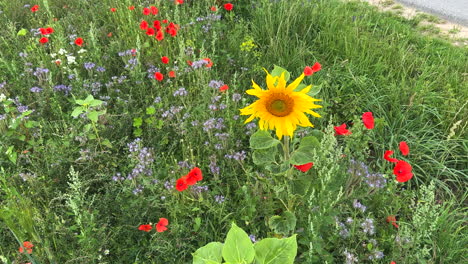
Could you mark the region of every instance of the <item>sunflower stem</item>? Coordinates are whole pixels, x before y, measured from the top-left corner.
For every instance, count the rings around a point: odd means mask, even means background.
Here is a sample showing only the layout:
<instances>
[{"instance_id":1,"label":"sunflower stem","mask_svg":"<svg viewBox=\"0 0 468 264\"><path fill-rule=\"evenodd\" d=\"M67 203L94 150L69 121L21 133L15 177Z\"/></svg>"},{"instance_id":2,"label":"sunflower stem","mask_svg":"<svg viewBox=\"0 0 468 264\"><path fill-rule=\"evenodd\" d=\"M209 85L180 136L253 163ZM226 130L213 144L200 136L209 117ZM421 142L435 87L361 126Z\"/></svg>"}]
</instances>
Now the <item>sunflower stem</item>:
<instances>
[{"instance_id":1,"label":"sunflower stem","mask_svg":"<svg viewBox=\"0 0 468 264\"><path fill-rule=\"evenodd\" d=\"M283 145L284 159L284 163L289 165L290 153L290 140L289 136L285 136L283 139ZM292 171L290 167L287 171L286 176L287 179L292 179Z\"/></svg>"}]
</instances>

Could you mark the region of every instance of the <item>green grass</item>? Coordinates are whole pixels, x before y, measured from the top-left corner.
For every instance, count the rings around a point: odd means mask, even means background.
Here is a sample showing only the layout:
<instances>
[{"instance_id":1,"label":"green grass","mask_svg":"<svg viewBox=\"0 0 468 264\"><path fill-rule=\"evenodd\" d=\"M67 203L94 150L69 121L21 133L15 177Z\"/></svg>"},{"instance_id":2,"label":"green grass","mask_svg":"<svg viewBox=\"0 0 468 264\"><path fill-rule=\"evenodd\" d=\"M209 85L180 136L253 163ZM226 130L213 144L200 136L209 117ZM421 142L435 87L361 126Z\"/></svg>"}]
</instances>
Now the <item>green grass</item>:
<instances>
[{"instance_id":1,"label":"green grass","mask_svg":"<svg viewBox=\"0 0 468 264\"><path fill-rule=\"evenodd\" d=\"M25 1L0 1L0 79L0 94L19 101L0 108L0 114L8 117L0 122L0 258L6 263L190 263L196 249L212 241L223 241L233 221L248 233L260 238L297 234L298 246L297 263L344 263L347 251L363 262L381 251L385 256L374 263L465 263L467 238L464 217L466 210L467 154L468 48L454 46L448 41L420 34L417 24L421 19L434 20L431 16L408 20L362 3L331 1L233 1L234 12L225 12L220 1L216 1L222 19L197 21L196 17L207 17L215 1L189 1L176 7L171 0L158 2L159 16L182 26L175 38L166 35L162 43L138 29L141 19L151 19L141 14L142 7L149 6L138 1L103 1L98 4L90 1L45 1L40 2L40 11L34 14L24 7ZM318 60L323 70L303 79L305 83L320 87L321 118L310 118L316 129L300 128L301 133L321 133L321 145L313 152L314 168L306 174L294 171L292 179L284 179L253 163L248 137L258 129L244 126L238 110L255 100L245 93L254 81L265 88L263 67L270 71L275 64L287 69L293 79ZM384 150L395 150L394 157L402 158L412 164L414 176L408 183L396 183L392 165L383 159ZM90 95L107 102L89 111L105 111L93 123L88 116L72 118L77 101ZM171 185L195 166L202 168L204 179L195 186L206 186L208 190L192 188L179 193ZM151 172L129 180L113 181L118 172L127 177L142 160L129 146L138 137L139 152L144 148L153 160L143 166ZM292 210L297 220L294 228L280 235L269 223L270 217ZM356 171L364 168L351 161L362 162L369 172L383 174L388 183L382 189L370 188ZM161 217L169 219L168 231L162 233L138 231L138 225L158 222ZM46 46L40 45L30 29L50 26L55 30ZM366 131L360 123L361 113L369 111L376 117L376 129ZM352 127L352 136L334 136L333 127L344 123ZM193 69L186 64L210 57L214 64L211 68ZM35 244L32 255L20 254L17 249L24 240ZM222 80L230 89L223 93L209 86L210 80ZM398 150L399 141L406 141L411 149L410 156L402 157ZM361 223L373 218L375 234L363 233ZM165 76L164 82L154 81L151 65L158 67ZM32 74L38 67L50 69L47 78L38 78ZM35 111L18 119L20 103ZM84 54L72 42L77 36L85 39ZM400 226L398 230L385 221L389 215L395 215ZM67 54L58 54L61 48L76 57L76 64L67 64ZM83 68L88 61L105 68L104 72ZM73 86L69 94L53 90L59 84ZM355 199L368 207L364 212L352 206ZM39 94L29 91L34 85L44 89ZM182 86L188 96L174 96ZM137 49L135 56L117 53ZM171 59L167 65L160 62L161 55ZM176 71L176 79L166 76L170 70ZM28 32L23 37L17 34L23 27ZM239 101L232 99L234 94L243 95ZM129 59L139 60L133 68ZM20 52L28 52L28 57L19 57ZM53 63L60 56L61 66ZM292 143L298 144L299 136Z\"/></svg>"}]
</instances>

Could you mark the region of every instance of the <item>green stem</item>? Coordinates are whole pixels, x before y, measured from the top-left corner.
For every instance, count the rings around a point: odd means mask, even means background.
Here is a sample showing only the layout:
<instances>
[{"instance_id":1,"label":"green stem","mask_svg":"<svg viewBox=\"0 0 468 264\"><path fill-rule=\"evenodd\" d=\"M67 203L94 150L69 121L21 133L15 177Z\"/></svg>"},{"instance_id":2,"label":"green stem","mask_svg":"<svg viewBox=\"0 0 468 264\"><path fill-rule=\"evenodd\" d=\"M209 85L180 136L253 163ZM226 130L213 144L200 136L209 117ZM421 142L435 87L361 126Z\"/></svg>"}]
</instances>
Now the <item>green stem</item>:
<instances>
[{"instance_id":1,"label":"green stem","mask_svg":"<svg viewBox=\"0 0 468 264\"><path fill-rule=\"evenodd\" d=\"M283 145L284 159L284 163L288 164L289 166L290 152L290 140L289 136L285 136L283 139ZM286 178L287 179L292 179L292 170L290 167L287 171Z\"/></svg>"}]
</instances>

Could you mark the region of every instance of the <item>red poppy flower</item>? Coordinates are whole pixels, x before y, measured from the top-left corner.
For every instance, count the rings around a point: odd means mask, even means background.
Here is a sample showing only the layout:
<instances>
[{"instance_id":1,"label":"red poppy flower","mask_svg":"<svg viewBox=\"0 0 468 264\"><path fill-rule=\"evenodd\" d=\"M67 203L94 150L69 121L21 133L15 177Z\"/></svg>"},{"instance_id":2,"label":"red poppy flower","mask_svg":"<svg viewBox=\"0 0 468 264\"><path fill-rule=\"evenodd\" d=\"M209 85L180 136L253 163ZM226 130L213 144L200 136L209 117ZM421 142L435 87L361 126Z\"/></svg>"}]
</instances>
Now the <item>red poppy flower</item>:
<instances>
[{"instance_id":1,"label":"red poppy flower","mask_svg":"<svg viewBox=\"0 0 468 264\"><path fill-rule=\"evenodd\" d=\"M164 55L161 59L162 63L167 64L169 63L169 58L165 56Z\"/></svg>"},{"instance_id":2,"label":"red poppy flower","mask_svg":"<svg viewBox=\"0 0 468 264\"><path fill-rule=\"evenodd\" d=\"M34 247L34 246L31 242L27 241L24 241L22 247L19 247L19 251L20 253L24 253L24 249L26 249L26 252L29 254L33 253L32 252L32 247Z\"/></svg>"},{"instance_id":3,"label":"red poppy flower","mask_svg":"<svg viewBox=\"0 0 468 264\"><path fill-rule=\"evenodd\" d=\"M135 6L131 5L133 6L129 6L128 9L130 10L134 10L135 8Z\"/></svg>"},{"instance_id":4,"label":"red poppy flower","mask_svg":"<svg viewBox=\"0 0 468 264\"><path fill-rule=\"evenodd\" d=\"M48 34L52 34L54 31L55 30L51 27L49 27L45 29L46 33Z\"/></svg>"},{"instance_id":5,"label":"red poppy flower","mask_svg":"<svg viewBox=\"0 0 468 264\"><path fill-rule=\"evenodd\" d=\"M387 222L392 224L394 227L399 228L399 227L396 223L396 217L393 215L389 215L391 216L388 216L386 220Z\"/></svg>"},{"instance_id":6,"label":"red poppy flower","mask_svg":"<svg viewBox=\"0 0 468 264\"><path fill-rule=\"evenodd\" d=\"M110 31L107 35L107 37L112 37L113 33L111 32Z\"/></svg>"},{"instance_id":7,"label":"red poppy flower","mask_svg":"<svg viewBox=\"0 0 468 264\"><path fill-rule=\"evenodd\" d=\"M115 8L110 8L111 13L112 12L116 12L117 9Z\"/></svg>"},{"instance_id":8,"label":"red poppy flower","mask_svg":"<svg viewBox=\"0 0 468 264\"><path fill-rule=\"evenodd\" d=\"M389 156L393 155L394 151L390 150L386 150L384 154L384 159L390 162L398 162L398 159L392 158Z\"/></svg>"},{"instance_id":9,"label":"red poppy flower","mask_svg":"<svg viewBox=\"0 0 468 264\"><path fill-rule=\"evenodd\" d=\"M176 76L175 72L174 71L170 71L168 74L169 77L171 78L175 78Z\"/></svg>"},{"instance_id":10,"label":"red poppy flower","mask_svg":"<svg viewBox=\"0 0 468 264\"><path fill-rule=\"evenodd\" d=\"M80 37L75 39L75 44L79 46L82 46L83 44L83 39Z\"/></svg>"},{"instance_id":11,"label":"red poppy flower","mask_svg":"<svg viewBox=\"0 0 468 264\"><path fill-rule=\"evenodd\" d=\"M152 15L157 15L159 11L158 8L157 8L154 6L150 6L150 8Z\"/></svg>"},{"instance_id":12,"label":"red poppy flower","mask_svg":"<svg viewBox=\"0 0 468 264\"><path fill-rule=\"evenodd\" d=\"M178 25L177 25L172 22L166 27L166 32L172 36L173 37L175 37L177 35Z\"/></svg>"},{"instance_id":13,"label":"red poppy flower","mask_svg":"<svg viewBox=\"0 0 468 264\"><path fill-rule=\"evenodd\" d=\"M167 18L166 20L165 18L163 21L162 19L162 23L167 24L168 22Z\"/></svg>"},{"instance_id":14,"label":"red poppy flower","mask_svg":"<svg viewBox=\"0 0 468 264\"><path fill-rule=\"evenodd\" d=\"M233 8L233 4L231 3L228 3L224 4L224 9L228 11L231 11Z\"/></svg>"},{"instance_id":15,"label":"red poppy flower","mask_svg":"<svg viewBox=\"0 0 468 264\"><path fill-rule=\"evenodd\" d=\"M159 30L157 33L155 38L159 41L163 40L164 39L164 35L163 31Z\"/></svg>"},{"instance_id":16,"label":"red poppy flower","mask_svg":"<svg viewBox=\"0 0 468 264\"><path fill-rule=\"evenodd\" d=\"M226 85L224 85L219 88L220 92L223 92L229 89L228 85L224 84Z\"/></svg>"},{"instance_id":17,"label":"red poppy flower","mask_svg":"<svg viewBox=\"0 0 468 264\"><path fill-rule=\"evenodd\" d=\"M395 263L397 262L393 261L389 264L397 264Z\"/></svg>"},{"instance_id":18,"label":"red poppy flower","mask_svg":"<svg viewBox=\"0 0 468 264\"><path fill-rule=\"evenodd\" d=\"M188 174L189 176L193 176L196 180L197 181L201 181L203 178L201 169L197 167L193 168Z\"/></svg>"},{"instance_id":19,"label":"red poppy flower","mask_svg":"<svg viewBox=\"0 0 468 264\"><path fill-rule=\"evenodd\" d=\"M187 184L188 185L190 186L196 184L197 182L197 177L196 179L195 175L188 173L190 174L188 174L182 177L185 179L185 180Z\"/></svg>"},{"instance_id":20,"label":"red poppy flower","mask_svg":"<svg viewBox=\"0 0 468 264\"><path fill-rule=\"evenodd\" d=\"M374 127L374 120L373 113L371 112L365 112L364 114L363 112L362 119L364 124L367 129L373 129Z\"/></svg>"},{"instance_id":21,"label":"red poppy flower","mask_svg":"<svg viewBox=\"0 0 468 264\"><path fill-rule=\"evenodd\" d=\"M188 60L186 61L189 66L192 66L192 61Z\"/></svg>"},{"instance_id":22,"label":"red poppy flower","mask_svg":"<svg viewBox=\"0 0 468 264\"><path fill-rule=\"evenodd\" d=\"M38 41L42 44L44 44L48 42L50 40L46 37L43 37Z\"/></svg>"},{"instance_id":23,"label":"red poppy flower","mask_svg":"<svg viewBox=\"0 0 468 264\"><path fill-rule=\"evenodd\" d=\"M311 67L307 66L303 69L305 70L303 71L305 76L309 76L313 74L313 71Z\"/></svg>"},{"instance_id":24,"label":"red poppy flower","mask_svg":"<svg viewBox=\"0 0 468 264\"><path fill-rule=\"evenodd\" d=\"M210 68L213 66L213 62L208 58L206 58L202 59L206 61L209 63L205 65L205 67Z\"/></svg>"},{"instance_id":25,"label":"red poppy flower","mask_svg":"<svg viewBox=\"0 0 468 264\"><path fill-rule=\"evenodd\" d=\"M161 24L159 20L155 20L153 23L153 26L158 32L161 28Z\"/></svg>"},{"instance_id":26,"label":"red poppy flower","mask_svg":"<svg viewBox=\"0 0 468 264\"><path fill-rule=\"evenodd\" d=\"M152 228L152 225L140 225L138 229L139 230L147 232L150 232Z\"/></svg>"},{"instance_id":27,"label":"red poppy flower","mask_svg":"<svg viewBox=\"0 0 468 264\"><path fill-rule=\"evenodd\" d=\"M31 12L37 12L39 10L39 6L37 5L33 5L35 6L31 7L30 11L31 9Z\"/></svg>"},{"instance_id":28,"label":"red poppy flower","mask_svg":"<svg viewBox=\"0 0 468 264\"><path fill-rule=\"evenodd\" d=\"M404 154L404 156L408 155L410 150L409 151L409 147L405 141L403 141L399 143L399 148L403 156Z\"/></svg>"},{"instance_id":29,"label":"red poppy flower","mask_svg":"<svg viewBox=\"0 0 468 264\"><path fill-rule=\"evenodd\" d=\"M148 15L152 12L151 11L150 9L145 7L144 9L143 7L143 13L144 15Z\"/></svg>"},{"instance_id":30,"label":"red poppy flower","mask_svg":"<svg viewBox=\"0 0 468 264\"><path fill-rule=\"evenodd\" d=\"M148 24L144 19L140 24L140 29L143 30L147 30L148 28Z\"/></svg>"},{"instance_id":31,"label":"red poppy flower","mask_svg":"<svg viewBox=\"0 0 468 264\"><path fill-rule=\"evenodd\" d=\"M213 6L209 9L214 12L218 10L217 9L216 6Z\"/></svg>"},{"instance_id":32,"label":"red poppy flower","mask_svg":"<svg viewBox=\"0 0 468 264\"><path fill-rule=\"evenodd\" d=\"M177 190L178 191L180 192L186 190L188 187L188 185L186 181L185 177L183 177L179 178L176 182L176 186L175 186Z\"/></svg>"},{"instance_id":33,"label":"red poppy flower","mask_svg":"<svg viewBox=\"0 0 468 264\"><path fill-rule=\"evenodd\" d=\"M412 168L410 164L402 160L399 160L395 166L393 172L396 176L396 180L399 182L405 182L409 180L413 177L412 170Z\"/></svg>"},{"instance_id":34,"label":"red poppy flower","mask_svg":"<svg viewBox=\"0 0 468 264\"><path fill-rule=\"evenodd\" d=\"M156 72L154 75L155 79L159 80L157 81L162 81L164 77L163 74L159 73L161 72Z\"/></svg>"},{"instance_id":35,"label":"red poppy flower","mask_svg":"<svg viewBox=\"0 0 468 264\"><path fill-rule=\"evenodd\" d=\"M312 162L310 163L309 163L301 165L294 165L295 168L303 172L306 172L312 168L313 164Z\"/></svg>"},{"instance_id":36,"label":"red poppy flower","mask_svg":"<svg viewBox=\"0 0 468 264\"><path fill-rule=\"evenodd\" d=\"M174 0L175 4L183 4L184 2L184 0L175 0L175 2Z\"/></svg>"},{"instance_id":37,"label":"red poppy flower","mask_svg":"<svg viewBox=\"0 0 468 264\"><path fill-rule=\"evenodd\" d=\"M152 28L148 28L146 32L147 35L151 36L155 34L155 30Z\"/></svg>"},{"instance_id":38,"label":"red poppy flower","mask_svg":"<svg viewBox=\"0 0 468 264\"><path fill-rule=\"evenodd\" d=\"M169 219L164 218L160 218L158 223L156 224L156 228L155 226L157 232L162 232L166 230L167 230L168 220Z\"/></svg>"},{"instance_id":39,"label":"red poppy flower","mask_svg":"<svg viewBox=\"0 0 468 264\"><path fill-rule=\"evenodd\" d=\"M343 124L339 126L335 126L334 129L336 133L334 134L341 135L351 135L351 133L347 128L346 130L346 125L344 122Z\"/></svg>"},{"instance_id":40,"label":"red poppy flower","mask_svg":"<svg viewBox=\"0 0 468 264\"><path fill-rule=\"evenodd\" d=\"M46 35L47 34L47 30L44 28L39 28L39 30L42 35Z\"/></svg>"},{"instance_id":41,"label":"red poppy flower","mask_svg":"<svg viewBox=\"0 0 468 264\"><path fill-rule=\"evenodd\" d=\"M312 66L312 69L313 73L317 72L321 70L321 64L317 62Z\"/></svg>"}]
</instances>

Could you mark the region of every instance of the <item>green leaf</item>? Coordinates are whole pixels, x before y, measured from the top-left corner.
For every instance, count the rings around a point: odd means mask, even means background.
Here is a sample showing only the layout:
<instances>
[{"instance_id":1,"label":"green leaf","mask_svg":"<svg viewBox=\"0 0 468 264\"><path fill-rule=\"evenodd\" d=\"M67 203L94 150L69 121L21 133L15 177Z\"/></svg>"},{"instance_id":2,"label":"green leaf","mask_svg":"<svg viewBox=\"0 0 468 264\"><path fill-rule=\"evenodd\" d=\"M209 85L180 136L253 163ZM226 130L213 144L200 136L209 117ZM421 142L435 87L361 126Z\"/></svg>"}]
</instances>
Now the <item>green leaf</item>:
<instances>
[{"instance_id":1,"label":"green leaf","mask_svg":"<svg viewBox=\"0 0 468 264\"><path fill-rule=\"evenodd\" d=\"M277 148L276 147L272 147L272 148L256 150L255 149L252 156L253 160L253 161L256 165L269 164L274 163L277 150Z\"/></svg>"},{"instance_id":2,"label":"green leaf","mask_svg":"<svg viewBox=\"0 0 468 264\"><path fill-rule=\"evenodd\" d=\"M112 148L112 145L110 141L108 140L110 139L106 139L102 141L102 143L103 145L109 147L107 148Z\"/></svg>"},{"instance_id":3,"label":"green leaf","mask_svg":"<svg viewBox=\"0 0 468 264\"><path fill-rule=\"evenodd\" d=\"M36 126L36 122L34 121L26 121L28 122L24 122L26 123L24 124L26 128L34 128L32 127Z\"/></svg>"},{"instance_id":4,"label":"green leaf","mask_svg":"<svg viewBox=\"0 0 468 264\"><path fill-rule=\"evenodd\" d=\"M259 130L253 134L250 138L250 147L253 149L267 149L275 146L280 143L280 141L272 137L269 132L268 132L264 130Z\"/></svg>"},{"instance_id":5,"label":"green leaf","mask_svg":"<svg viewBox=\"0 0 468 264\"><path fill-rule=\"evenodd\" d=\"M89 105L94 99L95 98L91 95L88 95L86 99L84 99L84 103L87 105Z\"/></svg>"},{"instance_id":6,"label":"green leaf","mask_svg":"<svg viewBox=\"0 0 468 264\"><path fill-rule=\"evenodd\" d=\"M199 248L196 252L192 254L193 256L193 264L220 264L222 260L222 254L223 244L219 242L212 242L210 243L209 243L203 247Z\"/></svg>"},{"instance_id":7,"label":"green leaf","mask_svg":"<svg viewBox=\"0 0 468 264\"><path fill-rule=\"evenodd\" d=\"M76 117L83 113L84 111L83 107L78 107L74 108L74 109L71 115L71 116Z\"/></svg>"},{"instance_id":8,"label":"green leaf","mask_svg":"<svg viewBox=\"0 0 468 264\"><path fill-rule=\"evenodd\" d=\"M306 94L310 96L312 97L316 95L321 91L321 87L323 86L320 85L314 85L316 86L312 86L311 90Z\"/></svg>"},{"instance_id":9,"label":"green leaf","mask_svg":"<svg viewBox=\"0 0 468 264\"><path fill-rule=\"evenodd\" d=\"M151 106L151 107L146 108L146 114L151 115L155 114L156 113L156 109L155 108Z\"/></svg>"},{"instance_id":10,"label":"green leaf","mask_svg":"<svg viewBox=\"0 0 468 264\"><path fill-rule=\"evenodd\" d=\"M27 29L22 28L22 29L18 31L17 36L25 36L27 33L28 32Z\"/></svg>"},{"instance_id":11,"label":"green leaf","mask_svg":"<svg viewBox=\"0 0 468 264\"><path fill-rule=\"evenodd\" d=\"M194 223L195 221L194 226L194 230L192 231L196 232L198 231L201 225L201 219L200 217L196 217Z\"/></svg>"},{"instance_id":12,"label":"green leaf","mask_svg":"<svg viewBox=\"0 0 468 264\"><path fill-rule=\"evenodd\" d=\"M96 111L92 111L88 113L87 116L91 121L96 123L98 120L99 114L100 113Z\"/></svg>"},{"instance_id":13,"label":"green leaf","mask_svg":"<svg viewBox=\"0 0 468 264\"><path fill-rule=\"evenodd\" d=\"M17 157L17 153L14 149L14 146L10 146L5 153L7 155L8 155L9 160L13 163L16 164Z\"/></svg>"},{"instance_id":14,"label":"green leaf","mask_svg":"<svg viewBox=\"0 0 468 264\"><path fill-rule=\"evenodd\" d=\"M142 134L143 130L140 128L136 128L138 129L135 129L133 133L136 137L140 137Z\"/></svg>"},{"instance_id":15,"label":"green leaf","mask_svg":"<svg viewBox=\"0 0 468 264\"><path fill-rule=\"evenodd\" d=\"M290 77L290 73L285 69L276 65L274 65L274 68L272 72L271 73L272 76L276 76L280 77L283 72L285 72L285 79L286 83L288 81Z\"/></svg>"},{"instance_id":16,"label":"green leaf","mask_svg":"<svg viewBox=\"0 0 468 264\"><path fill-rule=\"evenodd\" d=\"M91 107L98 106L102 104L103 102L103 101L95 99L93 100L89 103L90 108Z\"/></svg>"},{"instance_id":17,"label":"green leaf","mask_svg":"<svg viewBox=\"0 0 468 264\"><path fill-rule=\"evenodd\" d=\"M299 148L293 152L290 159L290 163L294 165L302 165L311 162L313 162L313 149L319 147L320 143L316 137L312 136L307 136L302 139L300 143Z\"/></svg>"},{"instance_id":18,"label":"green leaf","mask_svg":"<svg viewBox=\"0 0 468 264\"><path fill-rule=\"evenodd\" d=\"M270 228L274 230L276 232L275 233L287 235L288 234L295 229L296 223L296 219L295 215L292 212L286 211L280 216L276 215L271 217L270 218L268 223Z\"/></svg>"},{"instance_id":19,"label":"green leaf","mask_svg":"<svg viewBox=\"0 0 468 264\"><path fill-rule=\"evenodd\" d=\"M269 238L264 239L256 243L254 247L256 255L255 256L255 264L293 264L295 258L297 254L297 248L296 235L293 236L285 239Z\"/></svg>"},{"instance_id":20,"label":"green leaf","mask_svg":"<svg viewBox=\"0 0 468 264\"><path fill-rule=\"evenodd\" d=\"M367 246L368 250L371 251L373 247L373 244L372 243L368 243Z\"/></svg>"},{"instance_id":21,"label":"green leaf","mask_svg":"<svg viewBox=\"0 0 468 264\"><path fill-rule=\"evenodd\" d=\"M301 83L293 90L297 92L298 92L305 88L306 86L307 88L307 85L302 83Z\"/></svg>"},{"instance_id":22,"label":"green leaf","mask_svg":"<svg viewBox=\"0 0 468 264\"><path fill-rule=\"evenodd\" d=\"M233 223L231 228L227 235L222 251L222 255L225 261L231 263L243 263L247 264L253 262L255 256L255 252L254 247L249 237L246 232Z\"/></svg>"},{"instance_id":23,"label":"green leaf","mask_svg":"<svg viewBox=\"0 0 468 264\"><path fill-rule=\"evenodd\" d=\"M133 126L138 128L139 127L142 125L143 121L144 120L140 117L136 118L134 118L133 121Z\"/></svg>"}]
</instances>

